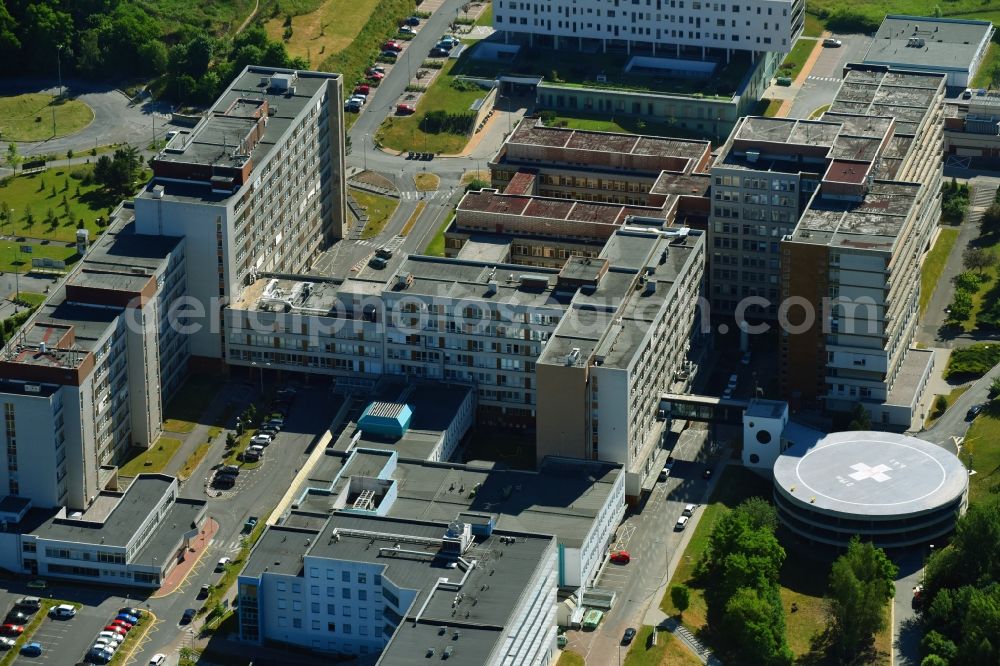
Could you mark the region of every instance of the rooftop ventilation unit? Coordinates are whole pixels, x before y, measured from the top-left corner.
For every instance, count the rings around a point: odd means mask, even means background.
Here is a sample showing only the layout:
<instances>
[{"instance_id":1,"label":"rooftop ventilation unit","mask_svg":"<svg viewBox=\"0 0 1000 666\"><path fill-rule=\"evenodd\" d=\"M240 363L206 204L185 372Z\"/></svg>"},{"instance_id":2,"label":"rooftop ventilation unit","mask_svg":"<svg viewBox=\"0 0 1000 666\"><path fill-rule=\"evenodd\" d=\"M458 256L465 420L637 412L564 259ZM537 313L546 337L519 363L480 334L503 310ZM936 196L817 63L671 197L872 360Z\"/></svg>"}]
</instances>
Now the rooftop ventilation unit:
<instances>
[{"instance_id":1,"label":"rooftop ventilation unit","mask_svg":"<svg viewBox=\"0 0 1000 666\"><path fill-rule=\"evenodd\" d=\"M757 163L760 157L760 152L753 150L747 150L746 153L746 158L748 162L753 163Z\"/></svg>"},{"instance_id":2,"label":"rooftop ventilation unit","mask_svg":"<svg viewBox=\"0 0 1000 666\"><path fill-rule=\"evenodd\" d=\"M495 295L498 291L498 282L495 280L490 280L487 287L487 295Z\"/></svg>"},{"instance_id":3,"label":"rooftop ventilation unit","mask_svg":"<svg viewBox=\"0 0 1000 666\"><path fill-rule=\"evenodd\" d=\"M581 353L581 349L578 347L573 347L571 352L566 355L565 360L565 364L568 366L573 366L579 360Z\"/></svg>"}]
</instances>

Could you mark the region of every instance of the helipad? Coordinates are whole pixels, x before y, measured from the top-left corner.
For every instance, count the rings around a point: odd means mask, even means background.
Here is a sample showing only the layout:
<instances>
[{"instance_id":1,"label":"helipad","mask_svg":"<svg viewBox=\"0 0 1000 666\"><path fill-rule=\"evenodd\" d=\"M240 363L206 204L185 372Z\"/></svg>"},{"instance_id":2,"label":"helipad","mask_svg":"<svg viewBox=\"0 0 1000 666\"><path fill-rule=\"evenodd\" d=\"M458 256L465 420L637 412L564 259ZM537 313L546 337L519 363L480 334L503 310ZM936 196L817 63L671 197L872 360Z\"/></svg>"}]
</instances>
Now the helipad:
<instances>
[{"instance_id":1,"label":"helipad","mask_svg":"<svg viewBox=\"0 0 1000 666\"><path fill-rule=\"evenodd\" d=\"M810 540L839 545L845 544L856 533L883 546L900 546L929 541L951 531L957 518L965 509L969 474L958 458L944 449L919 439L885 432L851 431L829 434L812 447L791 446L776 461L774 469L774 496L781 521L793 531Z\"/></svg>"}]
</instances>

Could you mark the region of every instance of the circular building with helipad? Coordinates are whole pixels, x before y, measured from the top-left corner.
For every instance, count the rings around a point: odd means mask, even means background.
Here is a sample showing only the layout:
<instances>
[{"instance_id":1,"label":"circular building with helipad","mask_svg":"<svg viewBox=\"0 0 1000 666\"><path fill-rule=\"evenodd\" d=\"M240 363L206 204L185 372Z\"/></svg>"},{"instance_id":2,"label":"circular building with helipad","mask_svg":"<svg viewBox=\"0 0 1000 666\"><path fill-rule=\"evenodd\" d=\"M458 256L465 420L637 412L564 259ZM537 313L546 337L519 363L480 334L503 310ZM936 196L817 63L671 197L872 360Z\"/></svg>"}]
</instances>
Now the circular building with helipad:
<instances>
[{"instance_id":1,"label":"circular building with helipad","mask_svg":"<svg viewBox=\"0 0 1000 666\"><path fill-rule=\"evenodd\" d=\"M883 548L906 546L928 542L952 531L958 518L967 506L968 472L956 456L943 448L916 438L885 432L849 431L828 434L811 446L793 445L778 458L774 467L774 499L780 521L794 533L810 541L844 547L854 534Z\"/></svg>"}]
</instances>

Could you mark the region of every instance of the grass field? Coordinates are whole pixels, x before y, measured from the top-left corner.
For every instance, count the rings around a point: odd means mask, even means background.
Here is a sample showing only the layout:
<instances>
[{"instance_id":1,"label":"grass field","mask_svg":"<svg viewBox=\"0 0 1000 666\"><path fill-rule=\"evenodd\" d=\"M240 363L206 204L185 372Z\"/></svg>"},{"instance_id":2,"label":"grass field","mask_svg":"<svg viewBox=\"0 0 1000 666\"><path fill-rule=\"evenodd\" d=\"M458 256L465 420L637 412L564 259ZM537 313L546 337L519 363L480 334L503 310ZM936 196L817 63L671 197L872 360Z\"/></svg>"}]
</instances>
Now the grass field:
<instances>
[{"instance_id":1,"label":"grass field","mask_svg":"<svg viewBox=\"0 0 1000 666\"><path fill-rule=\"evenodd\" d=\"M947 394L943 395L947 404L946 410L952 406L956 400L970 388L970 385L957 387ZM925 422L925 426L929 427L945 412L938 412L936 405L937 401L941 394L935 396L934 400L931 404L931 410L927 415Z\"/></svg>"},{"instance_id":2,"label":"grass field","mask_svg":"<svg viewBox=\"0 0 1000 666\"><path fill-rule=\"evenodd\" d=\"M135 456L119 467L119 475L133 477L140 473L156 473L162 471L172 458L182 443L179 439L167 437L161 437L149 450L136 452Z\"/></svg>"},{"instance_id":3,"label":"grass field","mask_svg":"<svg viewBox=\"0 0 1000 666\"><path fill-rule=\"evenodd\" d=\"M178 472L177 476L181 479L186 479L190 477L194 471L204 458L208 451L210 446L210 442L206 442L199 445L189 456L182 467Z\"/></svg>"},{"instance_id":4,"label":"grass field","mask_svg":"<svg viewBox=\"0 0 1000 666\"><path fill-rule=\"evenodd\" d=\"M415 175L414 178L416 189L420 191L434 191L438 189L440 184L440 177L432 173L422 172Z\"/></svg>"},{"instance_id":5,"label":"grass field","mask_svg":"<svg viewBox=\"0 0 1000 666\"><path fill-rule=\"evenodd\" d=\"M403 117L389 116L376 133L376 140L382 145L397 150L411 150L447 154L460 152L465 146L469 139L468 135L447 133L431 134L423 132L418 125L424 114L432 111L443 110L449 113L466 113L474 102L485 95L487 91L477 88L470 91L459 91L450 84L455 78L450 74L457 61L449 59L427 92L421 98L413 115Z\"/></svg>"},{"instance_id":6,"label":"grass field","mask_svg":"<svg viewBox=\"0 0 1000 666\"><path fill-rule=\"evenodd\" d=\"M362 233L362 238L367 239L375 237L380 233L391 218L399 204L399 199L379 195L359 190L352 189L351 194L358 203L366 209L369 219Z\"/></svg>"},{"instance_id":7,"label":"grass field","mask_svg":"<svg viewBox=\"0 0 1000 666\"><path fill-rule=\"evenodd\" d=\"M831 104L827 104L816 108L809 115L808 119L818 119L831 108Z\"/></svg>"},{"instance_id":8,"label":"grass field","mask_svg":"<svg viewBox=\"0 0 1000 666\"><path fill-rule=\"evenodd\" d=\"M902 14L914 16L932 16L936 4L927 0L867 0L863 3L853 2L846 0L809 0L808 11L819 16L842 9L855 9L862 5L869 14L880 16L891 14ZM950 0L939 5L944 17L962 16L1000 10L1000 3L996 0Z\"/></svg>"},{"instance_id":9,"label":"grass field","mask_svg":"<svg viewBox=\"0 0 1000 666\"><path fill-rule=\"evenodd\" d=\"M40 294L31 292L20 291L20 299L25 302L29 303L32 307L36 307L42 303L46 297L44 294Z\"/></svg>"},{"instance_id":10,"label":"grass field","mask_svg":"<svg viewBox=\"0 0 1000 666\"><path fill-rule=\"evenodd\" d=\"M803 36L812 37L820 37L825 28L819 18L809 13L805 13Z\"/></svg>"},{"instance_id":11,"label":"grass field","mask_svg":"<svg viewBox=\"0 0 1000 666\"><path fill-rule=\"evenodd\" d=\"M202 0L196 3L189 0L136 0L135 4L159 20L166 36L174 35L186 26L197 27L219 36L237 28L255 7L255 0Z\"/></svg>"},{"instance_id":12,"label":"grass field","mask_svg":"<svg viewBox=\"0 0 1000 666\"><path fill-rule=\"evenodd\" d=\"M782 104L782 100L776 99L762 99L759 104L757 114L767 117L775 117L777 113L780 109Z\"/></svg>"},{"instance_id":13,"label":"grass field","mask_svg":"<svg viewBox=\"0 0 1000 666\"><path fill-rule=\"evenodd\" d=\"M975 419L965 438L960 456L963 462L974 472L969 478L969 503L978 502L997 495L1000 490L1000 402L992 401L981 415Z\"/></svg>"},{"instance_id":14,"label":"grass field","mask_svg":"<svg viewBox=\"0 0 1000 666\"><path fill-rule=\"evenodd\" d=\"M216 378L203 375L191 375L180 388L164 410L164 430L179 433L190 433L198 423L202 422L202 416L204 411L213 400L222 386L222 382Z\"/></svg>"},{"instance_id":15,"label":"grass field","mask_svg":"<svg viewBox=\"0 0 1000 666\"><path fill-rule=\"evenodd\" d=\"M585 662L584 657L570 650L563 650L556 665L559 666L585 666Z\"/></svg>"},{"instance_id":16,"label":"grass field","mask_svg":"<svg viewBox=\"0 0 1000 666\"><path fill-rule=\"evenodd\" d=\"M491 2L482 12L475 22L475 25L480 26L492 26L493 12L493 7Z\"/></svg>"},{"instance_id":17,"label":"grass field","mask_svg":"<svg viewBox=\"0 0 1000 666\"><path fill-rule=\"evenodd\" d=\"M919 306L921 315L925 312L934 291L938 286L939 279L945 265L959 235L959 229L942 227L933 247L924 260L921 271L921 290Z\"/></svg>"},{"instance_id":18,"label":"grass field","mask_svg":"<svg viewBox=\"0 0 1000 666\"><path fill-rule=\"evenodd\" d=\"M800 38L794 45L779 68L778 76L787 76L794 79L798 76L813 50L818 47L819 41L812 39L804 39Z\"/></svg>"},{"instance_id":19,"label":"grass field","mask_svg":"<svg viewBox=\"0 0 1000 666\"><path fill-rule=\"evenodd\" d=\"M68 247L64 244L33 245L33 252L29 254L21 253L19 249L22 244L14 241L0 241L0 271L17 271L22 274L26 273L31 270L32 258L50 258L65 261L68 266L79 259L75 245Z\"/></svg>"},{"instance_id":20,"label":"grass field","mask_svg":"<svg viewBox=\"0 0 1000 666\"><path fill-rule=\"evenodd\" d=\"M434 236L429 242L424 250L423 254L430 256L436 256L441 257L445 256L445 241L444 234L453 219L455 215L454 210L443 223Z\"/></svg>"},{"instance_id":21,"label":"grass field","mask_svg":"<svg viewBox=\"0 0 1000 666\"><path fill-rule=\"evenodd\" d=\"M81 165L70 168L56 167L42 173L14 177L0 181L0 202L5 202L11 209L12 220L0 220L0 232L7 235L22 236L68 242L76 240L76 220L82 220L94 239L99 228L96 223L97 218L105 216L108 209L118 203L118 197L109 197L96 184L82 185L83 177L92 171L92 165ZM50 208L54 214L56 225L51 224L47 219ZM69 205L68 215L63 203L64 195ZM31 221L25 219L30 208Z\"/></svg>"},{"instance_id":22,"label":"grass field","mask_svg":"<svg viewBox=\"0 0 1000 666\"><path fill-rule=\"evenodd\" d=\"M378 4L378 0L326 0L313 9L315 2L279 3L280 7L286 10L264 23L269 38L275 41L283 41L286 13L294 13L291 24L292 36L285 44L290 55L307 58L313 63L317 63L329 55L341 52L349 46L362 29ZM297 10L307 10L298 14Z\"/></svg>"},{"instance_id":23,"label":"grass field","mask_svg":"<svg viewBox=\"0 0 1000 666\"><path fill-rule=\"evenodd\" d=\"M948 364L944 373L944 378L961 380L978 379L1000 362L1000 345L993 343L977 343L960 348L954 349L949 357Z\"/></svg>"},{"instance_id":24,"label":"grass field","mask_svg":"<svg viewBox=\"0 0 1000 666\"><path fill-rule=\"evenodd\" d=\"M683 623L697 633L706 626L707 608L700 583L693 580L694 567L707 548L709 535L718 520L745 499L754 496L770 497L771 491L768 483L748 470L732 466L727 468L717 485L710 504L699 510L704 512L670 584L685 584L691 589L690 606L683 614ZM826 626L824 594L829 565L815 562L787 548L787 557L779 577L780 593L786 613L787 636L790 648L797 657L808 654L812 648L813 637L822 632ZM678 611L671 603L669 588L660 603L661 610L670 615L676 615ZM793 602L798 607L795 613L790 612Z\"/></svg>"},{"instance_id":25,"label":"grass field","mask_svg":"<svg viewBox=\"0 0 1000 666\"><path fill-rule=\"evenodd\" d=\"M994 80L1000 80L1000 46L995 42L990 42L987 53L982 62L978 71L973 79L971 87L977 87L988 88L995 87L993 84ZM1000 20L1000 11L993 18Z\"/></svg>"},{"instance_id":26,"label":"grass field","mask_svg":"<svg viewBox=\"0 0 1000 666\"><path fill-rule=\"evenodd\" d=\"M624 666L693 666L701 665L701 661L682 645L679 639L664 631L659 632L656 646L651 645L651 636L655 628L645 624L638 631L624 659Z\"/></svg>"},{"instance_id":27,"label":"grass field","mask_svg":"<svg viewBox=\"0 0 1000 666\"><path fill-rule=\"evenodd\" d=\"M698 132L675 126L665 122L650 122L635 118L620 117L608 119L608 117L580 115L558 115L547 125L575 129L674 137L698 139L711 138L711 133Z\"/></svg>"},{"instance_id":28,"label":"grass field","mask_svg":"<svg viewBox=\"0 0 1000 666\"><path fill-rule=\"evenodd\" d=\"M52 95L37 93L28 93L10 97L0 97L0 138L6 141L37 141L75 133L88 125L95 118L92 109L82 101L70 99L58 99ZM53 133L53 118L55 124Z\"/></svg>"}]
</instances>

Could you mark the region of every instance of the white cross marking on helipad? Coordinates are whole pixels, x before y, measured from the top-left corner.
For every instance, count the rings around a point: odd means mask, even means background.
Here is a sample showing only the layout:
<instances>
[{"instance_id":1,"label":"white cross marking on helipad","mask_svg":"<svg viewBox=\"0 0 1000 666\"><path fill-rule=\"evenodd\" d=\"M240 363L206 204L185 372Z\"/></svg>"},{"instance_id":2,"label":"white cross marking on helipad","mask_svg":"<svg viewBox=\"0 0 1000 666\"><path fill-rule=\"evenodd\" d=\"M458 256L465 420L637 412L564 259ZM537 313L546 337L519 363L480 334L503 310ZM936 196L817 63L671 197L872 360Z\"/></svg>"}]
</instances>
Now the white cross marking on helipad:
<instances>
[{"instance_id":1,"label":"white cross marking on helipad","mask_svg":"<svg viewBox=\"0 0 1000 666\"><path fill-rule=\"evenodd\" d=\"M848 476L857 481L865 480L870 478L880 483L891 479L891 477L884 473L888 471L892 468L883 464L871 467L863 463L858 463L850 467L856 471Z\"/></svg>"}]
</instances>

